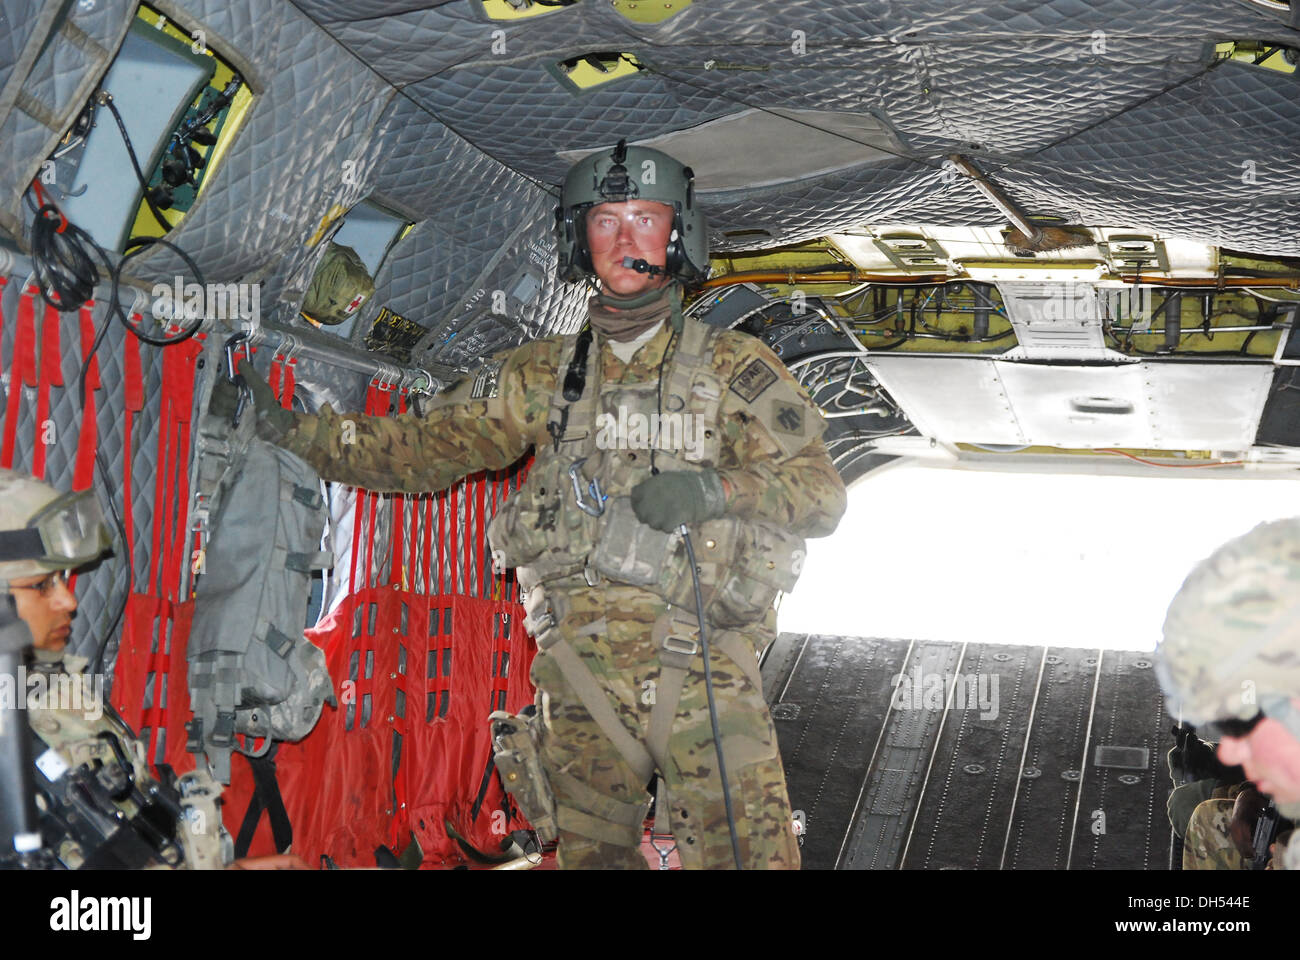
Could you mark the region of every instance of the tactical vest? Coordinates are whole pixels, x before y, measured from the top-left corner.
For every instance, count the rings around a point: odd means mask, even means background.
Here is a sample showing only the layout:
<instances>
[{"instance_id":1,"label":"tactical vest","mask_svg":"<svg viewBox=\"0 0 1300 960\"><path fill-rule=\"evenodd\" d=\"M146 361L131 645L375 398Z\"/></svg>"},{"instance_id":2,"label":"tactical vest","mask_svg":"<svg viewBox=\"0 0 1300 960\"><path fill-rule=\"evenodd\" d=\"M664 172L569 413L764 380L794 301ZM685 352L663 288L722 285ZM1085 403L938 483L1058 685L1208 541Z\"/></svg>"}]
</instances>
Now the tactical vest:
<instances>
[{"instance_id":1,"label":"tactical vest","mask_svg":"<svg viewBox=\"0 0 1300 960\"><path fill-rule=\"evenodd\" d=\"M723 426L720 413L725 386L713 369L712 356L718 329L687 318L661 378L630 384L601 382L599 350L588 356L585 387L577 401L564 398L564 379L577 350L579 336L565 338L547 425L553 440L538 448L527 481L493 518L488 531L497 568L516 567L521 588L579 586L581 576L590 587L604 581L641 587L680 607L695 612L694 586L681 535L660 533L637 520L629 499L632 488L651 475L651 460L659 471L716 468ZM726 517L693 525L692 537L708 621L722 627L744 626L763 618L779 591L792 590L806 552L803 539L769 523Z\"/></svg>"}]
</instances>

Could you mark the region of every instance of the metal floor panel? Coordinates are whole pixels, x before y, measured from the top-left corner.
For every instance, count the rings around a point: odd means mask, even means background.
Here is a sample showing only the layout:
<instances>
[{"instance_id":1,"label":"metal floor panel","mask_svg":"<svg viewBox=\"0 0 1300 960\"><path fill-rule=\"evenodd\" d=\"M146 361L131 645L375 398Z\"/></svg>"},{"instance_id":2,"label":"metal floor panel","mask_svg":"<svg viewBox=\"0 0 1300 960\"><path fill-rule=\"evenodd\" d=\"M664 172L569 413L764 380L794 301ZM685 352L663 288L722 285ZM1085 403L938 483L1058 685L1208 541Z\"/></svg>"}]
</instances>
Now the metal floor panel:
<instances>
[{"instance_id":1,"label":"metal floor panel","mask_svg":"<svg viewBox=\"0 0 1300 960\"><path fill-rule=\"evenodd\" d=\"M956 689L935 755L935 764L902 864L905 869L999 868L1008 817L1020 774L1022 753L1042 655L1039 648L971 644L960 668L963 678L975 677L975 699L966 692L964 704L957 702L957 692L970 689L964 685ZM997 710L981 708L980 693L988 694Z\"/></svg>"},{"instance_id":2,"label":"metal floor panel","mask_svg":"<svg viewBox=\"0 0 1300 960\"><path fill-rule=\"evenodd\" d=\"M893 867L898 861L917 802L927 786L935 745L946 718L946 703L941 689L933 697L927 679L953 674L963 653L958 645L938 643L918 643L911 645L905 675L893 691L880 748L863 787L837 867L843 869L877 869ZM920 678L918 685L911 682L912 677Z\"/></svg>"},{"instance_id":3,"label":"metal floor panel","mask_svg":"<svg viewBox=\"0 0 1300 960\"><path fill-rule=\"evenodd\" d=\"M1166 715L1147 653L782 634L763 664L764 689L773 710L794 809L805 812L808 828L802 855L806 869L1168 869L1173 847L1164 804L1170 788L1162 757L1170 745Z\"/></svg>"},{"instance_id":4,"label":"metal floor panel","mask_svg":"<svg viewBox=\"0 0 1300 960\"><path fill-rule=\"evenodd\" d=\"M1168 869L1171 831L1164 805L1171 785L1164 758L1172 744L1169 721L1153 674L1151 654L1108 651L1104 652L1079 820L1076 829L1071 868Z\"/></svg>"},{"instance_id":5,"label":"metal floor panel","mask_svg":"<svg viewBox=\"0 0 1300 960\"><path fill-rule=\"evenodd\" d=\"M772 708L794 809L804 811L808 829L803 850L803 863L808 870L833 868L873 754L885 714L880 705L889 703L890 678L902 671L906 645L897 642L810 635L795 644L797 652ZM765 677L774 672L774 657L770 656L764 670Z\"/></svg>"}]
</instances>

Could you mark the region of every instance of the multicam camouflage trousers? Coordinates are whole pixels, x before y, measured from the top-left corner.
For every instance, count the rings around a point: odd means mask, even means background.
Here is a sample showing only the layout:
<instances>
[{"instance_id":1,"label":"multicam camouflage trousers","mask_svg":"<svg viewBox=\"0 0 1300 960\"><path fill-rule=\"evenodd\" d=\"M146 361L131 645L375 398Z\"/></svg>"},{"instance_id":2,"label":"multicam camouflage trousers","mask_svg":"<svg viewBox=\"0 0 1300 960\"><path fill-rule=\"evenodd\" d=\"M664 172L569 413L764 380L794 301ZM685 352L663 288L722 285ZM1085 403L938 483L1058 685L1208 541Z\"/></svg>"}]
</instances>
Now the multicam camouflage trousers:
<instances>
[{"instance_id":1,"label":"multicam camouflage trousers","mask_svg":"<svg viewBox=\"0 0 1300 960\"><path fill-rule=\"evenodd\" d=\"M562 869L648 868L640 846L648 790L570 688L552 655L539 651L531 670L543 714L542 759L561 811L557 860ZM799 869L800 858L776 735L757 677L755 644L772 636L773 624L758 624L751 633L710 630L712 681L743 868ZM651 713L661 691L660 637L669 611L666 602L636 587L608 586L565 592L553 598L562 618L558 627L605 692L620 721L638 741L647 743ZM723 869L735 867L710 721L701 658L696 654L684 683L662 764L660 786L683 868ZM750 658L750 663L738 665L723 650Z\"/></svg>"}]
</instances>

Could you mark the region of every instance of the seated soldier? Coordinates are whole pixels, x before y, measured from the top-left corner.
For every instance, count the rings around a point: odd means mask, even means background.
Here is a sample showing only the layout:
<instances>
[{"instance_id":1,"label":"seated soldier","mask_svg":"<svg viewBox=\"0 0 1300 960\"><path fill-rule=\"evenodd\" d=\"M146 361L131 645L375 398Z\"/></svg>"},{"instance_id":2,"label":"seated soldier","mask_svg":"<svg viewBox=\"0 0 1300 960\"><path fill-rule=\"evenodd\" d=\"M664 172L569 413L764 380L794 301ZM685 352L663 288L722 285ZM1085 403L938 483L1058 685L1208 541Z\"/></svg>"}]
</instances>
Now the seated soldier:
<instances>
[{"instance_id":1,"label":"seated soldier","mask_svg":"<svg viewBox=\"0 0 1300 960\"><path fill-rule=\"evenodd\" d=\"M93 492L61 495L42 482L0 469L0 585L12 606L3 619L30 632L30 642L12 688L17 700L8 710L25 703L31 736L37 829L23 839L23 866L82 868L221 868L229 862L231 845L218 813L220 787L204 769L185 774L173 785L160 783L148 770L144 745L104 699L103 679L83 673L89 661L66 651L78 602L69 585L69 573L99 558L111 541ZM235 862L231 867L247 869L308 868L298 857L287 855Z\"/></svg>"}]
</instances>

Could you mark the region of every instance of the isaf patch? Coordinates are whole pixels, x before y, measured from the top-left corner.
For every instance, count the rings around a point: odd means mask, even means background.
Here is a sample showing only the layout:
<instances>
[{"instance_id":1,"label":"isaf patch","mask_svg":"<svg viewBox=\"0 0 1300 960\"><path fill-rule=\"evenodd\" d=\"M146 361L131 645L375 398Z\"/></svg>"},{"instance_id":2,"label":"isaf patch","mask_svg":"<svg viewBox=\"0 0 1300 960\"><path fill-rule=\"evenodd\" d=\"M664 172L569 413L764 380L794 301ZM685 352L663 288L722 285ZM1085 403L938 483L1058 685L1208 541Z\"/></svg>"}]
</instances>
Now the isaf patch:
<instances>
[{"instance_id":1,"label":"isaf patch","mask_svg":"<svg viewBox=\"0 0 1300 960\"><path fill-rule=\"evenodd\" d=\"M779 399L773 401L771 423L774 429L787 434L802 436L804 432L804 410L802 406Z\"/></svg>"},{"instance_id":2,"label":"isaf patch","mask_svg":"<svg viewBox=\"0 0 1300 960\"><path fill-rule=\"evenodd\" d=\"M764 391L777 381L778 377L777 373L761 359L754 359L731 383L729 388L751 405Z\"/></svg>"},{"instance_id":3,"label":"isaf patch","mask_svg":"<svg viewBox=\"0 0 1300 960\"><path fill-rule=\"evenodd\" d=\"M474 400L495 398L499 391L499 379L501 370L504 364L504 358L496 360L485 362L475 375L471 386L470 399Z\"/></svg>"}]
</instances>

